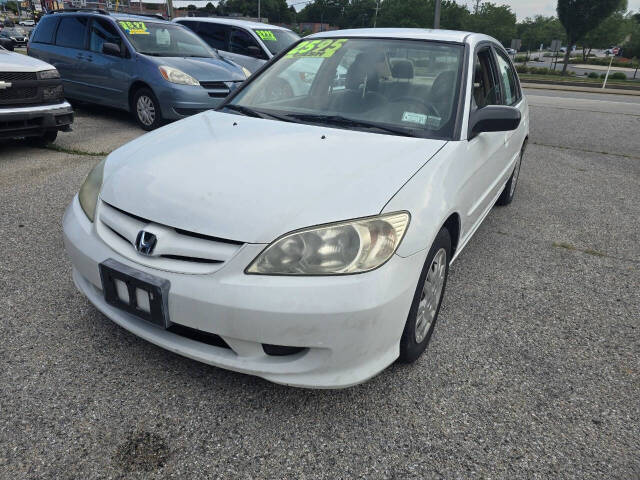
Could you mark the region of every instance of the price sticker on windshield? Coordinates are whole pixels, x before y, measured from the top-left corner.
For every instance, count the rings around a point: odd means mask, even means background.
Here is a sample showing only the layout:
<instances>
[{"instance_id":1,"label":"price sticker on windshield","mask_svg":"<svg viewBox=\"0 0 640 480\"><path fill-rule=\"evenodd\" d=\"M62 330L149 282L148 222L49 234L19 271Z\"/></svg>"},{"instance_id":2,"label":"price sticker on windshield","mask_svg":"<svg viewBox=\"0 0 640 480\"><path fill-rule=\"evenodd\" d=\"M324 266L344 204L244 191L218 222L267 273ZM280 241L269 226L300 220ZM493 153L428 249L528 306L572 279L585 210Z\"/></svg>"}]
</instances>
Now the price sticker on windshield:
<instances>
[{"instance_id":1,"label":"price sticker on windshield","mask_svg":"<svg viewBox=\"0 0 640 480\"><path fill-rule=\"evenodd\" d=\"M127 34L132 35L146 35L150 34L145 23L146 22L134 21L135 22L129 21L118 21L119 24Z\"/></svg>"},{"instance_id":2,"label":"price sticker on windshield","mask_svg":"<svg viewBox=\"0 0 640 480\"><path fill-rule=\"evenodd\" d=\"M320 40L313 40L303 41L285 55L288 58L300 58L304 57L323 58L330 58L343 46L348 39L330 39Z\"/></svg>"},{"instance_id":3,"label":"price sticker on windshield","mask_svg":"<svg viewBox=\"0 0 640 480\"><path fill-rule=\"evenodd\" d=\"M264 41L272 41L277 42L277 39L273 31L269 30L255 30L256 34Z\"/></svg>"}]
</instances>

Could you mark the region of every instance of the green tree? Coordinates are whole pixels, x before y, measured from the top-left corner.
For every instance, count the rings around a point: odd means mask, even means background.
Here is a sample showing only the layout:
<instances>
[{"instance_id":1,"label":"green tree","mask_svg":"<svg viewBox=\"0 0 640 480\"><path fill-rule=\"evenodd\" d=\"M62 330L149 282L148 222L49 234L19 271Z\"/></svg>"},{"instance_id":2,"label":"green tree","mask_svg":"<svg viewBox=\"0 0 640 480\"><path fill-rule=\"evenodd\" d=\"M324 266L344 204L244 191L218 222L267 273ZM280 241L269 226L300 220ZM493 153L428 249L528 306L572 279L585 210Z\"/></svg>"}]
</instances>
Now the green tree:
<instances>
[{"instance_id":1,"label":"green tree","mask_svg":"<svg viewBox=\"0 0 640 480\"><path fill-rule=\"evenodd\" d=\"M467 25L467 29L474 32L481 33L494 37L504 45L508 46L512 40L516 35L516 15L512 12L510 7L505 5L499 5L489 2L483 2L475 12L468 17Z\"/></svg>"},{"instance_id":2,"label":"green tree","mask_svg":"<svg viewBox=\"0 0 640 480\"><path fill-rule=\"evenodd\" d=\"M567 35L567 48L564 59L564 63L562 73L566 74L568 64L571 50L574 45L599 25L614 12L619 9L621 4L627 0L558 0L557 7L558 18L564 27Z\"/></svg>"},{"instance_id":3,"label":"green tree","mask_svg":"<svg viewBox=\"0 0 640 480\"><path fill-rule=\"evenodd\" d=\"M434 23L435 4L434 0L384 0L381 4L378 19L377 26L384 27L399 27L432 28ZM466 7L451 0L442 0L441 9L441 28L452 29L463 29L469 15L469 12Z\"/></svg>"},{"instance_id":4,"label":"green tree","mask_svg":"<svg viewBox=\"0 0 640 480\"><path fill-rule=\"evenodd\" d=\"M278 23L290 23L292 20L292 13L287 4L286 0L261 0L261 17L267 17L271 22ZM227 15L234 13L250 17L257 17L258 13L258 4L257 0L221 0L218 5L218 11L220 14Z\"/></svg>"},{"instance_id":5,"label":"green tree","mask_svg":"<svg viewBox=\"0 0 640 480\"><path fill-rule=\"evenodd\" d=\"M549 45L551 41L556 39L564 41L566 34L562 25L556 17L552 16L546 16L538 15L532 19L528 18L517 24L517 38L521 39L523 47L529 50L537 50L540 45Z\"/></svg>"},{"instance_id":6,"label":"green tree","mask_svg":"<svg viewBox=\"0 0 640 480\"><path fill-rule=\"evenodd\" d=\"M600 25L584 36L583 43L583 58L586 59L593 48L607 48L613 46L620 45L631 32L633 28L633 20L629 17L625 15L626 5L624 7L615 12L604 20Z\"/></svg>"}]
</instances>

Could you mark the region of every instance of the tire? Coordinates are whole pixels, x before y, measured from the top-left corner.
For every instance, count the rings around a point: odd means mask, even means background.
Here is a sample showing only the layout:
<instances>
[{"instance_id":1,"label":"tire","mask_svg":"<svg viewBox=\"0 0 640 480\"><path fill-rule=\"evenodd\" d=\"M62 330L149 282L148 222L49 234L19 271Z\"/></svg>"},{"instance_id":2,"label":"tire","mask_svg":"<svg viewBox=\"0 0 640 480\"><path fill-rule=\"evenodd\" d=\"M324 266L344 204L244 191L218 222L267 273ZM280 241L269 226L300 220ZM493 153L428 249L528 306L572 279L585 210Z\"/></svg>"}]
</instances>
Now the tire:
<instances>
[{"instance_id":1,"label":"tire","mask_svg":"<svg viewBox=\"0 0 640 480\"><path fill-rule=\"evenodd\" d=\"M428 254L419 279L409 313L400 342L400 352L399 361L405 363L414 362L425 350L429 342L435 327L445 290L449 269L449 264L451 256L451 240L450 233L446 228L442 228L437 235Z\"/></svg>"},{"instance_id":2,"label":"tire","mask_svg":"<svg viewBox=\"0 0 640 480\"><path fill-rule=\"evenodd\" d=\"M524 146L521 151L511 176L506 184L504 189L497 201L496 204L500 206L504 206L508 205L513 201L521 167L524 151Z\"/></svg>"},{"instance_id":3,"label":"tire","mask_svg":"<svg viewBox=\"0 0 640 480\"><path fill-rule=\"evenodd\" d=\"M34 146L40 147L44 147L50 144L55 142L58 133L56 129L51 131L46 131L43 135L36 137L29 137L27 140L28 143Z\"/></svg>"},{"instance_id":4,"label":"tire","mask_svg":"<svg viewBox=\"0 0 640 480\"><path fill-rule=\"evenodd\" d=\"M163 121L159 103L153 92L147 88L140 88L134 93L132 101L131 110L139 126L146 131L151 131L163 125Z\"/></svg>"}]
</instances>

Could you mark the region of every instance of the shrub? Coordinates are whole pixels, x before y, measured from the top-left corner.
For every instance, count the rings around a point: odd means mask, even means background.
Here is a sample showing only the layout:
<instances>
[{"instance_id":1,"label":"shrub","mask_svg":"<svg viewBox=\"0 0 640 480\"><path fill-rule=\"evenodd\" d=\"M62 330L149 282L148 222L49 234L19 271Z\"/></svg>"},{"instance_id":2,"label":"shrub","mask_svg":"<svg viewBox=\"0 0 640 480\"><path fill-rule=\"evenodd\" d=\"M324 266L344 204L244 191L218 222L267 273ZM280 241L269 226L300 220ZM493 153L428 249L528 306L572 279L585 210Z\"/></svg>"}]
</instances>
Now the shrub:
<instances>
[{"instance_id":1,"label":"shrub","mask_svg":"<svg viewBox=\"0 0 640 480\"><path fill-rule=\"evenodd\" d=\"M595 79L599 77L599 75L595 72L590 72L588 75L589 78L593 78Z\"/></svg>"},{"instance_id":2,"label":"shrub","mask_svg":"<svg viewBox=\"0 0 640 480\"><path fill-rule=\"evenodd\" d=\"M627 78L626 74L625 74L622 72L615 72L611 74L610 74L609 78L611 79L620 80L626 80Z\"/></svg>"}]
</instances>

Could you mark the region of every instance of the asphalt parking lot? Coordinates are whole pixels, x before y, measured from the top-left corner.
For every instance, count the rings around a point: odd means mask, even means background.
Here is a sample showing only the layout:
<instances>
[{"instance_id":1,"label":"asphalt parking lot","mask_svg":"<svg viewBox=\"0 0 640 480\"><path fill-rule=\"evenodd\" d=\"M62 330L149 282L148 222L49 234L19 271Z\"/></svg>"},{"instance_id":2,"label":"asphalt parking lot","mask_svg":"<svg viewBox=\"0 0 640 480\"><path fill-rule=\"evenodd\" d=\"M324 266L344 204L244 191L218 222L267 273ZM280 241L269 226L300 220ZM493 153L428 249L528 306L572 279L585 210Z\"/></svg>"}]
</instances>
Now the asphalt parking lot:
<instances>
[{"instance_id":1,"label":"asphalt parking lot","mask_svg":"<svg viewBox=\"0 0 640 480\"><path fill-rule=\"evenodd\" d=\"M532 132L514 204L494 209L451 270L442 312L430 347L415 365L394 365L364 385L341 391L315 391L290 388L190 361L137 338L102 316L74 287L61 241L62 213L92 166L111 150L143 133L126 114L100 108L79 107L73 133L60 135L55 149L35 149L22 142L0 143L0 371L0 478L223 478L227 479L446 478L640 478L640 98L529 90Z\"/></svg>"}]
</instances>

